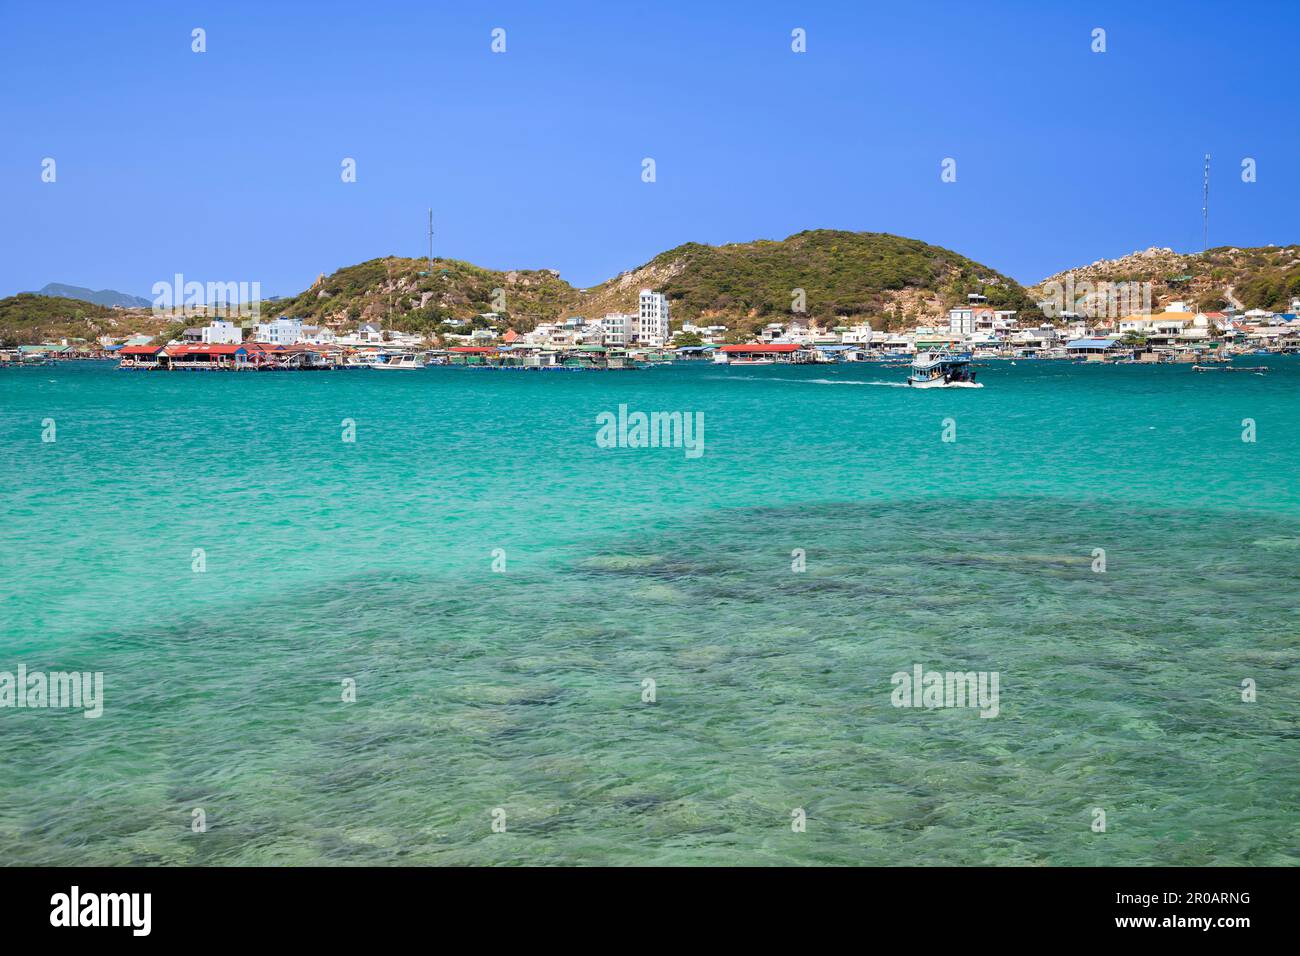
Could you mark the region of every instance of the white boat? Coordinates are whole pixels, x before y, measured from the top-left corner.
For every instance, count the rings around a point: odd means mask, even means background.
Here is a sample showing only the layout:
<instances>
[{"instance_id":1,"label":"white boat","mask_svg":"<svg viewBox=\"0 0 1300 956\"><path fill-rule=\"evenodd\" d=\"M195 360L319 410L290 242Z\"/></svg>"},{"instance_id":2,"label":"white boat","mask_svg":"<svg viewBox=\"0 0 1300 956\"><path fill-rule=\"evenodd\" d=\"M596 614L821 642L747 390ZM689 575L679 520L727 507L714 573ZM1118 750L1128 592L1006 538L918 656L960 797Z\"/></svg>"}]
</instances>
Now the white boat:
<instances>
[{"instance_id":1,"label":"white boat","mask_svg":"<svg viewBox=\"0 0 1300 956\"><path fill-rule=\"evenodd\" d=\"M387 361L373 364L372 368L376 370L416 370L424 368L426 364L421 356L409 354L390 355Z\"/></svg>"},{"instance_id":2,"label":"white boat","mask_svg":"<svg viewBox=\"0 0 1300 956\"><path fill-rule=\"evenodd\" d=\"M757 358L755 359L731 359L727 364L735 366L746 366L769 365L775 365L775 360L768 358Z\"/></svg>"},{"instance_id":3,"label":"white boat","mask_svg":"<svg viewBox=\"0 0 1300 956\"><path fill-rule=\"evenodd\" d=\"M913 361L907 383L908 387L921 388L981 388L984 386L975 381L976 374L971 367L971 357L969 353L959 353L944 349L918 353Z\"/></svg>"}]
</instances>

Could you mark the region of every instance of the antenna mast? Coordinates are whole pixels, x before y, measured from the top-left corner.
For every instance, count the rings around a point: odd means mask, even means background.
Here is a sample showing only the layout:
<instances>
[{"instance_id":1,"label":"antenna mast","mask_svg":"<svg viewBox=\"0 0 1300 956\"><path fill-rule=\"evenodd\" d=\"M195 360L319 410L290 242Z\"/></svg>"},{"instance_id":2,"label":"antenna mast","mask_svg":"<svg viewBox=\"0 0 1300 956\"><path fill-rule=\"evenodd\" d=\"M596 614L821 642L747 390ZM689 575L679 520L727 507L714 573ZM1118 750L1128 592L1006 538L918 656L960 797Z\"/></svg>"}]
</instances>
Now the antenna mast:
<instances>
[{"instance_id":1,"label":"antenna mast","mask_svg":"<svg viewBox=\"0 0 1300 956\"><path fill-rule=\"evenodd\" d=\"M1206 153L1205 158L1203 188L1203 253L1208 249L1208 203L1209 187L1210 165L1210 154Z\"/></svg>"},{"instance_id":2,"label":"antenna mast","mask_svg":"<svg viewBox=\"0 0 1300 956\"><path fill-rule=\"evenodd\" d=\"M431 277L433 273L433 219L432 208L428 209L428 230L429 252L429 271Z\"/></svg>"}]
</instances>

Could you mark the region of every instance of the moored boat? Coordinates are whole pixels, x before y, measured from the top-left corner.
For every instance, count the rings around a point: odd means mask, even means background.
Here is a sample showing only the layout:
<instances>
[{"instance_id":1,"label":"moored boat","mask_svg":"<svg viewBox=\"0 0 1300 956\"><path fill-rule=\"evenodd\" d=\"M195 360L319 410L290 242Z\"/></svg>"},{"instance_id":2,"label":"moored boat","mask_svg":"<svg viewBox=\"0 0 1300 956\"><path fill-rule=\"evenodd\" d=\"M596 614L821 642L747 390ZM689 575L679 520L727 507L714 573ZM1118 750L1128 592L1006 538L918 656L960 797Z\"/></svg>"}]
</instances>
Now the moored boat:
<instances>
[{"instance_id":1,"label":"moored boat","mask_svg":"<svg viewBox=\"0 0 1300 956\"><path fill-rule=\"evenodd\" d=\"M426 367L422 356L410 353L390 355L387 361L373 363L372 368L376 370L417 370Z\"/></svg>"}]
</instances>

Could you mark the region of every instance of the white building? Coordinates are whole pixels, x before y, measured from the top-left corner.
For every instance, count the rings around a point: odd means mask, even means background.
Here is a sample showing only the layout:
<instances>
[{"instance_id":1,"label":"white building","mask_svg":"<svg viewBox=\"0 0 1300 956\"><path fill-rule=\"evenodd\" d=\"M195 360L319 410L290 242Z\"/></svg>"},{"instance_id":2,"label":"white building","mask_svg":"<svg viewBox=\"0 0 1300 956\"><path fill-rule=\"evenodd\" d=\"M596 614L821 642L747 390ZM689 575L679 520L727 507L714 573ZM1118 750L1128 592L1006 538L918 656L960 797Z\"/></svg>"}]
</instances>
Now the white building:
<instances>
[{"instance_id":1,"label":"white building","mask_svg":"<svg viewBox=\"0 0 1300 956\"><path fill-rule=\"evenodd\" d=\"M281 317L269 322L257 324L256 341L268 344L285 345L293 345L301 341L303 336L303 324L301 319Z\"/></svg>"},{"instance_id":2,"label":"white building","mask_svg":"<svg viewBox=\"0 0 1300 956\"><path fill-rule=\"evenodd\" d=\"M950 309L949 315L949 334L959 336L969 336L975 333L975 308L969 306Z\"/></svg>"},{"instance_id":3,"label":"white building","mask_svg":"<svg viewBox=\"0 0 1300 956\"><path fill-rule=\"evenodd\" d=\"M201 330L201 342L205 344L242 344L243 332L241 327L225 320L215 320Z\"/></svg>"},{"instance_id":4,"label":"white building","mask_svg":"<svg viewBox=\"0 0 1300 956\"><path fill-rule=\"evenodd\" d=\"M852 344L869 345L873 342L874 331L869 324L856 325L841 333L841 342L845 344Z\"/></svg>"},{"instance_id":5,"label":"white building","mask_svg":"<svg viewBox=\"0 0 1300 956\"><path fill-rule=\"evenodd\" d=\"M582 345L611 345L601 322L587 322L583 317L573 316L561 323L545 323L537 325L533 330L522 337L524 344L556 348L567 348Z\"/></svg>"},{"instance_id":6,"label":"white building","mask_svg":"<svg viewBox=\"0 0 1300 956\"><path fill-rule=\"evenodd\" d=\"M623 313L607 313L599 322L603 330L605 344L611 346L626 346L629 342L631 330L639 324L639 317Z\"/></svg>"},{"instance_id":7,"label":"white building","mask_svg":"<svg viewBox=\"0 0 1300 956\"><path fill-rule=\"evenodd\" d=\"M315 345L325 345L334 344L337 340L336 334L326 326L303 326L301 341L306 344Z\"/></svg>"},{"instance_id":8,"label":"white building","mask_svg":"<svg viewBox=\"0 0 1300 956\"><path fill-rule=\"evenodd\" d=\"M639 303L638 327L633 333L632 341L638 344L654 346L663 346L668 342L670 325L670 310L668 301L666 296L648 289L644 289L640 292Z\"/></svg>"}]
</instances>

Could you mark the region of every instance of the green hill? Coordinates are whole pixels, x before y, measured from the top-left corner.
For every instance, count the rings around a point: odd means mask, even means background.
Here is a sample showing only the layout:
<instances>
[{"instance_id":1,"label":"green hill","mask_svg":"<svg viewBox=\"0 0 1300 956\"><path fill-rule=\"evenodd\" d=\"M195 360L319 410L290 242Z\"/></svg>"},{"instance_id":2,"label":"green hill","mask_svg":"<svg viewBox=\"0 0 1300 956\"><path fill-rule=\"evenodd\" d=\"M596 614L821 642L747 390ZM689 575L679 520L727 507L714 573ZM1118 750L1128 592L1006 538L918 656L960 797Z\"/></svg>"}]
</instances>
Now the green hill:
<instances>
[{"instance_id":1,"label":"green hill","mask_svg":"<svg viewBox=\"0 0 1300 956\"><path fill-rule=\"evenodd\" d=\"M289 315L337 326L380 320L388 327L419 332L438 331L448 319L472 319L482 313L497 312L518 329L530 329L537 323L562 317L578 303L579 293L552 270L488 270L460 260L434 258L431 272L428 259L386 257L342 268L327 276L321 275L311 287L298 295L261 304L263 316Z\"/></svg>"},{"instance_id":2,"label":"green hill","mask_svg":"<svg viewBox=\"0 0 1300 956\"><path fill-rule=\"evenodd\" d=\"M807 317L832 325L841 317L854 321L870 319L879 326L892 326L942 316L948 307L966 301L967 293L983 293L992 306L1028 310L1034 306L1017 281L955 252L917 240L884 233L811 230L778 241L764 240L718 246L689 243L663 253L643 266L586 292L585 299L607 309L633 309L639 288L652 287L669 295L674 320L730 320L748 328L791 316L795 290L803 289Z\"/></svg>"},{"instance_id":3,"label":"green hill","mask_svg":"<svg viewBox=\"0 0 1300 956\"><path fill-rule=\"evenodd\" d=\"M1033 308L1022 287L1009 277L945 248L889 234L814 230L779 241L764 240L719 246L689 243L663 253L644 265L587 290L577 290L552 270L491 271L460 260L435 259L430 272L428 260L394 257L371 260L324 275L299 296L262 304L264 315L287 314L338 326L379 320L394 328L422 332L446 330L446 319L471 319L487 311L503 314L508 324L520 330L576 313L593 319L611 311L635 311L640 288L651 287L669 295L675 323L706 319L736 326L738 332L791 314L794 290L803 289L807 316L832 325L840 316L852 321L870 319L883 327L937 317L972 291L985 294L992 305L1025 310ZM495 293L499 288L504 294L504 309Z\"/></svg>"},{"instance_id":4,"label":"green hill","mask_svg":"<svg viewBox=\"0 0 1300 956\"><path fill-rule=\"evenodd\" d=\"M30 293L21 293L0 300L0 344L9 345L37 343L44 339L81 338L91 339L99 335L116 333L117 321L125 314L107 307L76 299L41 295Z\"/></svg>"}]
</instances>

